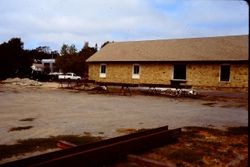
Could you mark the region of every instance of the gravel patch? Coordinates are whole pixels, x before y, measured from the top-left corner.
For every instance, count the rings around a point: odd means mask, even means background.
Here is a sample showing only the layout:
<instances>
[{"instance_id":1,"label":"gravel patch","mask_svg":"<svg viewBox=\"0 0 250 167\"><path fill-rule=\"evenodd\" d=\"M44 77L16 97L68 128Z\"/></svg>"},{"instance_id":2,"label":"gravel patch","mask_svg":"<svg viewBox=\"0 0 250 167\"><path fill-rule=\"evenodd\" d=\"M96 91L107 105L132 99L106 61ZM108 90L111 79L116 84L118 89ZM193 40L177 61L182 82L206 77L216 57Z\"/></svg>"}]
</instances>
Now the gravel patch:
<instances>
[{"instance_id":1,"label":"gravel patch","mask_svg":"<svg viewBox=\"0 0 250 167\"><path fill-rule=\"evenodd\" d=\"M120 129L145 129L168 125L170 129L186 126L212 126L216 128L222 128L236 126L248 126L248 114L246 105L236 105L228 107L224 105L226 101L213 101L213 105L210 100L202 99L180 98L149 96L137 95L123 96L104 94L90 94L83 91L79 91L56 89L44 89L39 87L29 88L12 85L8 86L4 84L0 84L0 104L1 108L0 113L0 131L1 135L0 144L13 144L18 140L22 140L32 138L41 138L60 135L83 135L87 133L96 136L101 136L107 138L118 136L122 134ZM30 129L9 132L9 129L16 127L27 127L32 126ZM31 121L19 121L26 118L35 118ZM234 104L234 101L229 102Z\"/></svg>"}]
</instances>

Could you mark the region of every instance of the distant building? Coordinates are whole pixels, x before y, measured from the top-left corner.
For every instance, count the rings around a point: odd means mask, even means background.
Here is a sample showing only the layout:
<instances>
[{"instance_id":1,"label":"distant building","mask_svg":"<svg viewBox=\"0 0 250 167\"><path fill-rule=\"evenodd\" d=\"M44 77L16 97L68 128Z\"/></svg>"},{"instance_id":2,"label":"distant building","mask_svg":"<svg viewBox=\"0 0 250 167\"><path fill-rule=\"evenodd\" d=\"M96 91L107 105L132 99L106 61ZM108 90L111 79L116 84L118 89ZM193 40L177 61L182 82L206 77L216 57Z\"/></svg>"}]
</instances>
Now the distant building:
<instances>
[{"instance_id":1,"label":"distant building","mask_svg":"<svg viewBox=\"0 0 250 167\"><path fill-rule=\"evenodd\" d=\"M36 62L37 63L33 63L33 65L31 67L33 72L38 72L47 74L51 72L54 72L58 71L58 70L55 65L55 59L42 59L40 63Z\"/></svg>"},{"instance_id":2,"label":"distant building","mask_svg":"<svg viewBox=\"0 0 250 167\"><path fill-rule=\"evenodd\" d=\"M44 70L42 70L46 73L55 72L56 71L55 60L56 59L42 59L42 61L41 61L44 67Z\"/></svg>"},{"instance_id":3,"label":"distant building","mask_svg":"<svg viewBox=\"0 0 250 167\"><path fill-rule=\"evenodd\" d=\"M199 38L181 39L159 40L144 41L124 42L114 42L108 44L88 59L87 60L89 67L89 79L98 81L99 82L109 82L143 84L169 84L173 81L178 80L183 81L195 88L238 88L242 90L248 90L248 35L241 35L237 36L226 36Z\"/></svg>"},{"instance_id":4,"label":"distant building","mask_svg":"<svg viewBox=\"0 0 250 167\"><path fill-rule=\"evenodd\" d=\"M44 67L43 64L35 63L33 63L31 67L32 71L43 72Z\"/></svg>"}]
</instances>

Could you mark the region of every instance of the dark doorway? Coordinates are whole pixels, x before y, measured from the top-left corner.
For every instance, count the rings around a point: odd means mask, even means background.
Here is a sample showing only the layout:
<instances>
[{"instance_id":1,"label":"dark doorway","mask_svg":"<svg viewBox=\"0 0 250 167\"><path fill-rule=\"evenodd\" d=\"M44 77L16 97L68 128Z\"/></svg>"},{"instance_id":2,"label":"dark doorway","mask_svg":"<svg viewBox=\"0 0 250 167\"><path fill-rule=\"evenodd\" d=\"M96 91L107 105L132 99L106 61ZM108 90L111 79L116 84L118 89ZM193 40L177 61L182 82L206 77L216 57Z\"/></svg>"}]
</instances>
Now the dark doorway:
<instances>
[{"instance_id":1,"label":"dark doorway","mask_svg":"<svg viewBox=\"0 0 250 167\"><path fill-rule=\"evenodd\" d=\"M178 64L174 65L174 70L173 79L179 79L186 80L186 65L184 64Z\"/></svg>"}]
</instances>

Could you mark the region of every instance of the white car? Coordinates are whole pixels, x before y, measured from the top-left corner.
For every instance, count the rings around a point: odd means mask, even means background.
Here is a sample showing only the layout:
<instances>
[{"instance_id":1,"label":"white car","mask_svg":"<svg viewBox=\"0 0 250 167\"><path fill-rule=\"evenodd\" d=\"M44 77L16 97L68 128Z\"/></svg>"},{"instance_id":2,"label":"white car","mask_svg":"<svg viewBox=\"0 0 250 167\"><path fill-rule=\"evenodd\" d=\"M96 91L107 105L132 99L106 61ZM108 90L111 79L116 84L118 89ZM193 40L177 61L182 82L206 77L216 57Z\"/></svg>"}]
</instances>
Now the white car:
<instances>
[{"instance_id":1,"label":"white car","mask_svg":"<svg viewBox=\"0 0 250 167\"><path fill-rule=\"evenodd\" d=\"M75 73L69 72L64 75L59 75L59 77L57 78L62 79L67 79L76 80L80 80L81 78L81 77L76 75Z\"/></svg>"}]
</instances>

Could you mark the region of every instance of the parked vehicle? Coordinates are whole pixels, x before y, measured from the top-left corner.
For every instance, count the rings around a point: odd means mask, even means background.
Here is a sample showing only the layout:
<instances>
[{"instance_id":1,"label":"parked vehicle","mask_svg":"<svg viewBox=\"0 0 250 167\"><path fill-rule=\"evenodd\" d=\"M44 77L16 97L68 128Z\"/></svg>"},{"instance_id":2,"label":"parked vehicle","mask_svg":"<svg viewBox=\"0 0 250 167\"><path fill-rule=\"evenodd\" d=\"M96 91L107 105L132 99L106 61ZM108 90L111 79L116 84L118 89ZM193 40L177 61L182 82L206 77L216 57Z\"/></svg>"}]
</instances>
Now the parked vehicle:
<instances>
[{"instance_id":1,"label":"parked vehicle","mask_svg":"<svg viewBox=\"0 0 250 167\"><path fill-rule=\"evenodd\" d=\"M54 81L54 80L58 80L59 79L59 75L63 75L63 73L57 72L51 72L47 75L49 76L49 80Z\"/></svg>"},{"instance_id":2,"label":"parked vehicle","mask_svg":"<svg viewBox=\"0 0 250 167\"><path fill-rule=\"evenodd\" d=\"M59 75L58 78L61 79L67 79L76 80L80 80L81 78L81 77L76 75L75 73L69 72L64 75Z\"/></svg>"}]
</instances>

